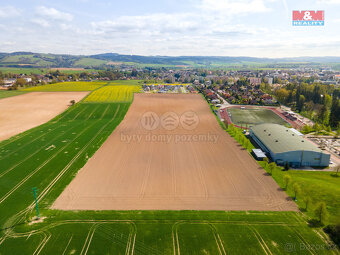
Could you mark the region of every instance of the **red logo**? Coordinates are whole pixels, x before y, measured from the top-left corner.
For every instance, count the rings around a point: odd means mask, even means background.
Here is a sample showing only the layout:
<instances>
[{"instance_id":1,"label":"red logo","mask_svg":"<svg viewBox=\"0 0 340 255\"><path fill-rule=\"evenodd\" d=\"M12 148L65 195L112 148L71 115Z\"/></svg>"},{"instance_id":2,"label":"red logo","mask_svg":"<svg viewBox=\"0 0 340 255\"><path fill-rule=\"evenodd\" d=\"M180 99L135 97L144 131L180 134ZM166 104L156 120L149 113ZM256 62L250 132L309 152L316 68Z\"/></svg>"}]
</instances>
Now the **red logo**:
<instances>
[{"instance_id":1,"label":"red logo","mask_svg":"<svg viewBox=\"0 0 340 255\"><path fill-rule=\"evenodd\" d=\"M293 21L324 21L324 11L293 11Z\"/></svg>"}]
</instances>

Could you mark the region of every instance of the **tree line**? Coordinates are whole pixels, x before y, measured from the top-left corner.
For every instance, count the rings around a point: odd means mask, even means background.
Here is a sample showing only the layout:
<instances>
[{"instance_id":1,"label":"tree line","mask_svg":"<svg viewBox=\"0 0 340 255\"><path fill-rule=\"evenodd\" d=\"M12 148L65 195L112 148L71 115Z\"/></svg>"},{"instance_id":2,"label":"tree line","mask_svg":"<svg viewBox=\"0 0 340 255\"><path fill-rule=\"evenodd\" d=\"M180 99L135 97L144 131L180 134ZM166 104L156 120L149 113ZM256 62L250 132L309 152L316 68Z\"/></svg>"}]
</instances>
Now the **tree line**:
<instances>
[{"instance_id":1,"label":"tree line","mask_svg":"<svg viewBox=\"0 0 340 255\"><path fill-rule=\"evenodd\" d=\"M334 85L326 85L318 83L313 83L309 84L304 82L299 83L295 82L289 84L284 87L277 90L274 93L279 102L288 106L302 115L325 127L329 127L334 130L338 129L340 126L340 89L335 87Z\"/></svg>"}]
</instances>

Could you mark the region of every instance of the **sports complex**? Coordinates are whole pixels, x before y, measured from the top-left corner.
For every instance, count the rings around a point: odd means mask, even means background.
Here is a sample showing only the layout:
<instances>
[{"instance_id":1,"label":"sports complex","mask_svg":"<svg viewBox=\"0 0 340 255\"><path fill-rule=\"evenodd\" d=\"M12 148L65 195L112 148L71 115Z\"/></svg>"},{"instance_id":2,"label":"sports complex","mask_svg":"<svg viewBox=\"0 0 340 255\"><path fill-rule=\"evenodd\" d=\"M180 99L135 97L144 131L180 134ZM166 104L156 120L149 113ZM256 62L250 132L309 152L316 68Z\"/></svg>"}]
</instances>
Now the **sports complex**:
<instances>
[{"instance_id":1,"label":"sports complex","mask_svg":"<svg viewBox=\"0 0 340 255\"><path fill-rule=\"evenodd\" d=\"M106 82L68 83L54 84L30 88L17 95L0 99L0 107L8 107L24 100L27 108L34 109L34 115L45 116L25 126L30 114L14 111L7 115L13 126L22 127L12 134L7 134L9 126L0 125L0 136L4 135L0 147L0 254L267 254L340 254L338 250L321 228L310 228L310 211L300 212L306 207L302 199L293 202L292 190L281 182L282 168L276 168L270 175L261 161L257 161L249 154L253 146L239 141L246 139L239 129L225 127L219 122L202 96L198 94L155 94L141 93L141 83L137 81L110 81ZM272 111L247 110L230 108L231 120L238 126L261 124L267 118L273 123L284 125L285 121ZM336 190L339 186L338 180L319 173L311 173L308 177L319 174L319 183L326 182ZM330 211L330 222L335 221L339 207L336 201ZM47 115L43 115L46 103L52 100L58 95ZM294 173L288 173L308 188L308 183ZM0 112L0 124L8 123ZM70 104L69 100L75 100L75 105ZM324 186L320 185L319 190L323 191ZM32 99L38 96L41 100Z\"/></svg>"}]
</instances>

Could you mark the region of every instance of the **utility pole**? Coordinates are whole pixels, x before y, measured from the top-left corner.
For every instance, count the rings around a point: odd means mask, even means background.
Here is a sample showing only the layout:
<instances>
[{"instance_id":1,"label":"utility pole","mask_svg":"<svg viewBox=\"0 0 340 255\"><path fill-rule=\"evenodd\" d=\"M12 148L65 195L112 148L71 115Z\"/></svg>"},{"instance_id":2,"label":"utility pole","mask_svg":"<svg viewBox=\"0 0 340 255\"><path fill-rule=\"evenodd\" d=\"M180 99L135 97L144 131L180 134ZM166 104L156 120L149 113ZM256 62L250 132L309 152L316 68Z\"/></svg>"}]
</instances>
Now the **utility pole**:
<instances>
[{"instance_id":1,"label":"utility pole","mask_svg":"<svg viewBox=\"0 0 340 255\"><path fill-rule=\"evenodd\" d=\"M37 198L37 188L35 187L31 190L33 190L33 192L35 199L36 210L37 214L37 218L40 219L40 215L39 210Z\"/></svg>"}]
</instances>

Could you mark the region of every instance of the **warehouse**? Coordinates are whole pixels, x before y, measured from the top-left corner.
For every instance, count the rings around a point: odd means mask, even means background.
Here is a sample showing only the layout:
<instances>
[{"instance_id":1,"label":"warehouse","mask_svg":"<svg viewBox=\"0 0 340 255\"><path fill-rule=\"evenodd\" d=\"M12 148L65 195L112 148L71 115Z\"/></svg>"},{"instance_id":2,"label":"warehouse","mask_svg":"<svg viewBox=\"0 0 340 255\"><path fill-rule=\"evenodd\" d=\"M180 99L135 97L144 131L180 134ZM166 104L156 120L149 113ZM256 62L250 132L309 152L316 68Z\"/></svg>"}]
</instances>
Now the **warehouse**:
<instances>
[{"instance_id":1,"label":"warehouse","mask_svg":"<svg viewBox=\"0 0 340 255\"><path fill-rule=\"evenodd\" d=\"M261 148L264 151L269 155L271 159L279 165L284 165L287 161L291 167L301 167L305 166L324 167L328 167L330 160L330 154L325 153L320 149L309 141L298 135L289 128L276 124L270 124L260 124L255 126L250 129L250 135L253 139Z\"/></svg>"}]
</instances>

